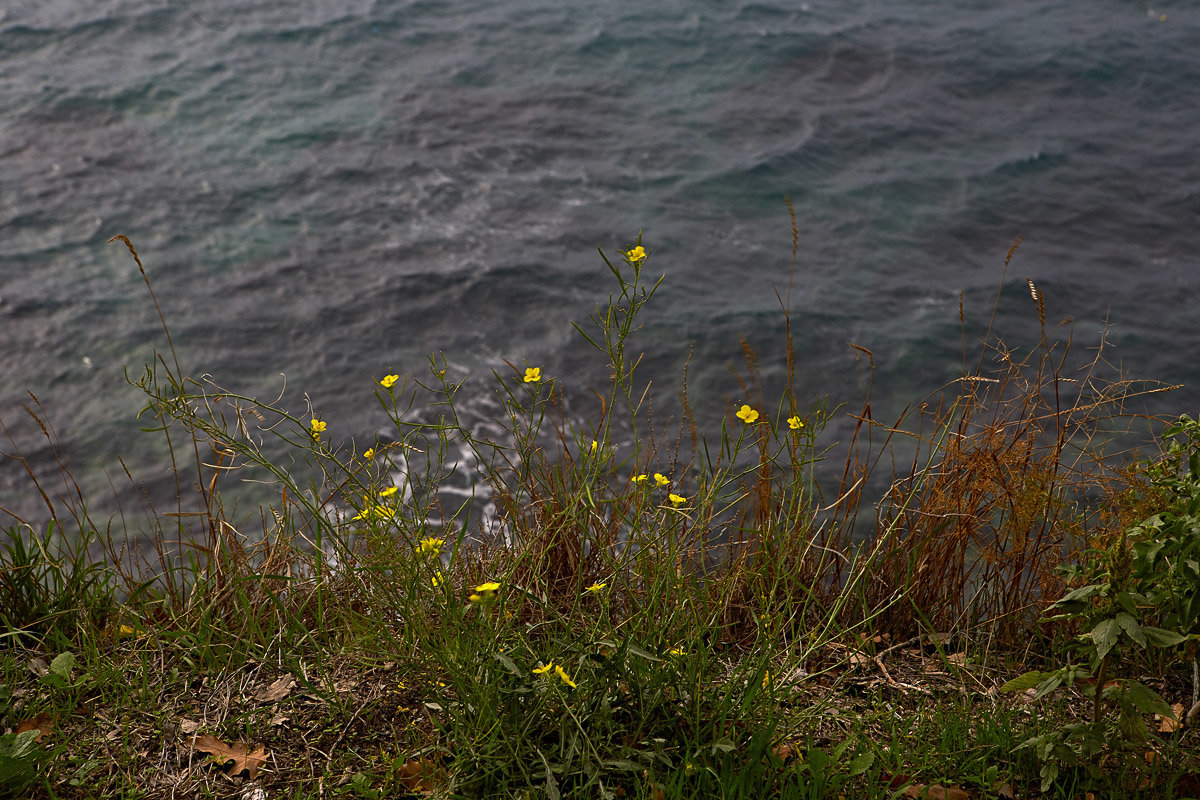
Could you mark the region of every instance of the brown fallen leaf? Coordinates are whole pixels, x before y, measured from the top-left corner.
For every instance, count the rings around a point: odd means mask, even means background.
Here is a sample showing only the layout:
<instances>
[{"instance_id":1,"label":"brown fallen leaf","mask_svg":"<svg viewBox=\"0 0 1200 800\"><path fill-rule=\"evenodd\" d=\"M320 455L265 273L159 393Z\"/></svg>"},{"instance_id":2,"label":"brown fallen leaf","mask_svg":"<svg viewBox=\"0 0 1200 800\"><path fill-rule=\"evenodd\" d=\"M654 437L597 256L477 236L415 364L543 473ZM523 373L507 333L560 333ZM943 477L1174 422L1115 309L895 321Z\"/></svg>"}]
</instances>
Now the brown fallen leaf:
<instances>
[{"instance_id":1,"label":"brown fallen leaf","mask_svg":"<svg viewBox=\"0 0 1200 800\"><path fill-rule=\"evenodd\" d=\"M53 723L51 718L48 713L43 712L37 716L23 721L18 724L15 733L20 734L28 731L35 730L40 731L34 741L39 743L45 737L53 732Z\"/></svg>"},{"instance_id":2,"label":"brown fallen leaf","mask_svg":"<svg viewBox=\"0 0 1200 800\"><path fill-rule=\"evenodd\" d=\"M210 735L192 737L191 746L199 752L210 754L214 762L223 767L229 760L234 762L228 774L237 775L246 770L250 779L254 779L258 770L269 758L266 748L260 745L252 751L247 743L237 742L229 745Z\"/></svg>"},{"instance_id":3,"label":"brown fallen leaf","mask_svg":"<svg viewBox=\"0 0 1200 800\"><path fill-rule=\"evenodd\" d=\"M774 751L775 755L785 764L796 757L796 749L792 743L785 741L775 746Z\"/></svg>"},{"instance_id":4,"label":"brown fallen leaf","mask_svg":"<svg viewBox=\"0 0 1200 800\"><path fill-rule=\"evenodd\" d=\"M1177 730L1182 726L1185 715L1185 709L1183 703L1176 703L1171 706L1175 718L1168 717L1158 714L1154 715L1156 719L1160 720L1159 732L1169 733Z\"/></svg>"},{"instance_id":5,"label":"brown fallen leaf","mask_svg":"<svg viewBox=\"0 0 1200 800\"><path fill-rule=\"evenodd\" d=\"M438 778L438 764L428 759L410 759L402 764L397 770L396 776L409 792L428 796L434 794L445 781Z\"/></svg>"},{"instance_id":6,"label":"brown fallen leaf","mask_svg":"<svg viewBox=\"0 0 1200 800\"><path fill-rule=\"evenodd\" d=\"M295 678L291 675L284 675L268 686L257 689L253 694L254 699L264 702L278 702L287 696L296 683Z\"/></svg>"},{"instance_id":7,"label":"brown fallen leaf","mask_svg":"<svg viewBox=\"0 0 1200 800\"><path fill-rule=\"evenodd\" d=\"M920 800L970 800L970 795L965 791L957 787L945 787L935 784L930 786L920 785L911 785L905 791L903 796Z\"/></svg>"},{"instance_id":8,"label":"brown fallen leaf","mask_svg":"<svg viewBox=\"0 0 1200 800\"><path fill-rule=\"evenodd\" d=\"M180 718L178 722L178 731L186 735L194 734L199 729L199 722L185 718Z\"/></svg>"}]
</instances>

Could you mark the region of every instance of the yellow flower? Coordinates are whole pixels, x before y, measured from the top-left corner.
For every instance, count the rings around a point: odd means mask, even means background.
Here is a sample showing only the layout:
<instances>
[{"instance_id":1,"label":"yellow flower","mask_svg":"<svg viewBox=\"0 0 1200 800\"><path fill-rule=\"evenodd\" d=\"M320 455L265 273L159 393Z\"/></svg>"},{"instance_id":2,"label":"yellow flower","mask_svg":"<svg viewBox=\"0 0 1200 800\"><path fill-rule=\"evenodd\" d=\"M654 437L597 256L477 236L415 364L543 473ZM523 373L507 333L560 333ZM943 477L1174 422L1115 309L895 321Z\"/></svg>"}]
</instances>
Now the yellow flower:
<instances>
[{"instance_id":1,"label":"yellow flower","mask_svg":"<svg viewBox=\"0 0 1200 800\"><path fill-rule=\"evenodd\" d=\"M586 587L585 592L595 594L599 594L607 585L607 583L594 582L591 586Z\"/></svg>"},{"instance_id":2,"label":"yellow flower","mask_svg":"<svg viewBox=\"0 0 1200 800\"><path fill-rule=\"evenodd\" d=\"M686 655L686 651L680 647L676 647L669 650L669 655L678 657Z\"/></svg>"},{"instance_id":3,"label":"yellow flower","mask_svg":"<svg viewBox=\"0 0 1200 800\"><path fill-rule=\"evenodd\" d=\"M648 475L644 474L640 474L638 475L633 475L631 478L632 482L637 483L643 482L648 479Z\"/></svg>"},{"instance_id":4,"label":"yellow flower","mask_svg":"<svg viewBox=\"0 0 1200 800\"><path fill-rule=\"evenodd\" d=\"M670 484L670 479L669 479L660 473L654 473L654 480L658 486L666 486Z\"/></svg>"},{"instance_id":5,"label":"yellow flower","mask_svg":"<svg viewBox=\"0 0 1200 800\"><path fill-rule=\"evenodd\" d=\"M437 571L430 577L431 585L435 588L439 587L443 582L444 578L441 572Z\"/></svg>"},{"instance_id":6,"label":"yellow flower","mask_svg":"<svg viewBox=\"0 0 1200 800\"><path fill-rule=\"evenodd\" d=\"M391 389L399 379L399 376L395 374L389 374L379 381L380 385L387 389Z\"/></svg>"},{"instance_id":7,"label":"yellow flower","mask_svg":"<svg viewBox=\"0 0 1200 800\"><path fill-rule=\"evenodd\" d=\"M532 671L534 674L541 675L547 674L549 672L554 668L554 664L552 662L533 669Z\"/></svg>"},{"instance_id":8,"label":"yellow flower","mask_svg":"<svg viewBox=\"0 0 1200 800\"><path fill-rule=\"evenodd\" d=\"M314 441L319 440L320 434L326 430L327 424L326 422L313 418L310 422L309 431L310 435Z\"/></svg>"},{"instance_id":9,"label":"yellow flower","mask_svg":"<svg viewBox=\"0 0 1200 800\"><path fill-rule=\"evenodd\" d=\"M124 624L119 626L118 635L121 638L146 636L146 631Z\"/></svg>"},{"instance_id":10,"label":"yellow flower","mask_svg":"<svg viewBox=\"0 0 1200 800\"><path fill-rule=\"evenodd\" d=\"M792 430L798 430L804 426L804 423L799 416L793 416L788 418L787 422L789 426Z\"/></svg>"},{"instance_id":11,"label":"yellow flower","mask_svg":"<svg viewBox=\"0 0 1200 800\"><path fill-rule=\"evenodd\" d=\"M488 582L480 585L475 588L475 593L469 596L468 599L471 603L480 604L489 604L495 600L495 592L500 588L500 584L496 582Z\"/></svg>"},{"instance_id":12,"label":"yellow flower","mask_svg":"<svg viewBox=\"0 0 1200 800\"><path fill-rule=\"evenodd\" d=\"M668 499L673 505L677 506L681 505L685 503L687 498L673 493L668 495Z\"/></svg>"},{"instance_id":13,"label":"yellow flower","mask_svg":"<svg viewBox=\"0 0 1200 800\"><path fill-rule=\"evenodd\" d=\"M759 412L753 409L748 405L743 404L736 414L737 417L747 424L754 423L759 417Z\"/></svg>"},{"instance_id":14,"label":"yellow flower","mask_svg":"<svg viewBox=\"0 0 1200 800\"><path fill-rule=\"evenodd\" d=\"M772 677L770 672L766 671L763 678L762 683L762 688L767 689L771 684L771 679Z\"/></svg>"},{"instance_id":15,"label":"yellow flower","mask_svg":"<svg viewBox=\"0 0 1200 800\"><path fill-rule=\"evenodd\" d=\"M370 459L374 457L375 453L374 448L368 448L363 454L363 459Z\"/></svg>"},{"instance_id":16,"label":"yellow flower","mask_svg":"<svg viewBox=\"0 0 1200 800\"><path fill-rule=\"evenodd\" d=\"M419 542L418 551L419 555L434 555L438 554L445 543L443 539L433 537L424 539Z\"/></svg>"},{"instance_id":17,"label":"yellow flower","mask_svg":"<svg viewBox=\"0 0 1200 800\"><path fill-rule=\"evenodd\" d=\"M375 505L372 509L371 513L375 516L384 519L393 517L396 513L394 508L381 505Z\"/></svg>"},{"instance_id":18,"label":"yellow flower","mask_svg":"<svg viewBox=\"0 0 1200 800\"><path fill-rule=\"evenodd\" d=\"M625 253L626 257L632 262L639 262L647 257L646 253L643 246L639 245Z\"/></svg>"},{"instance_id":19,"label":"yellow flower","mask_svg":"<svg viewBox=\"0 0 1200 800\"><path fill-rule=\"evenodd\" d=\"M597 451L598 447L598 443L596 440L592 440L590 449L593 453Z\"/></svg>"},{"instance_id":20,"label":"yellow flower","mask_svg":"<svg viewBox=\"0 0 1200 800\"><path fill-rule=\"evenodd\" d=\"M573 689L576 688L576 684L565 671L561 666L555 666L554 669L556 676L560 678L562 681Z\"/></svg>"},{"instance_id":21,"label":"yellow flower","mask_svg":"<svg viewBox=\"0 0 1200 800\"><path fill-rule=\"evenodd\" d=\"M524 382L529 383L539 382L541 380L540 367L530 367L526 369L524 377Z\"/></svg>"},{"instance_id":22,"label":"yellow flower","mask_svg":"<svg viewBox=\"0 0 1200 800\"><path fill-rule=\"evenodd\" d=\"M381 498L390 497L398 492L398 487L392 486L382 490L379 495Z\"/></svg>"}]
</instances>

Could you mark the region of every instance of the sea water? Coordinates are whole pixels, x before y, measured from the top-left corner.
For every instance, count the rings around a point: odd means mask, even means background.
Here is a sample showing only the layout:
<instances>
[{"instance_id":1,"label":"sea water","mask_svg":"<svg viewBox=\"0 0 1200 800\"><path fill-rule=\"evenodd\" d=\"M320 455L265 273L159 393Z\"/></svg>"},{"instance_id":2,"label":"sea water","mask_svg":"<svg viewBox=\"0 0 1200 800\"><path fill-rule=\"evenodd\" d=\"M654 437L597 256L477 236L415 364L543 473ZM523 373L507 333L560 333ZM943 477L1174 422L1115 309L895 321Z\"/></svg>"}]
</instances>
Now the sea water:
<instances>
[{"instance_id":1,"label":"sea water","mask_svg":"<svg viewBox=\"0 0 1200 800\"><path fill-rule=\"evenodd\" d=\"M427 371L426 354L438 352L478 398L492 397L495 377L529 363L576 395L579 420L596 419L588 388L604 385L605 367L573 329L616 287L596 248L613 257L642 234L649 274L666 276L633 344L667 414L684 375L701 430L713 432L742 393L728 366L742 363L741 335L757 350L769 405L784 384L784 299L788 302L800 396L855 404L868 378L879 418L962 374L997 308L993 331L1018 348L1036 343L1040 328L1026 278L1041 290L1050 337L1090 358L1095 346L1130 375L1184 386L1146 401L1151 413L1195 413L1200 394L1200 302L1200 9L1193 2L1108 0L723 2L295 0L8 0L0 11L0 416L12 440L52 494L63 491L55 460L66 459L97 509L135 504L122 463L159 498L174 487L160 435L141 433L143 397L126 382L168 344L139 269L113 234L128 235L140 252L185 373L328 420L329 440L369 442L388 422L372 396L378 377ZM0 461L0 506L35 520L45 513L20 461ZM58 451L23 409L33 392L53 425ZM829 437L846 439L853 420L832 419ZM1025 237L1006 273L1003 263L1016 237ZM786 197L795 211L796 254Z\"/></svg>"}]
</instances>

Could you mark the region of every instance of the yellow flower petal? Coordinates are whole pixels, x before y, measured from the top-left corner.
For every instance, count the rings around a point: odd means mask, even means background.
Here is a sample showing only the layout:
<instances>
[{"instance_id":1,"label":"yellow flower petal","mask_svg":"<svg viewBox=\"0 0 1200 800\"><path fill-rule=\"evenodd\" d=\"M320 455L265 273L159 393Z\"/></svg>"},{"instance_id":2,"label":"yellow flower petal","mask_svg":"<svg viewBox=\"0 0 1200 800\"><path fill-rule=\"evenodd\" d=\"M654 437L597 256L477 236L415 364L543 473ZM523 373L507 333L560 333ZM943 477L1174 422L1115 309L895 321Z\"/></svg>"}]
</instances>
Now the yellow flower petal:
<instances>
[{"instance_id":1,"label":"yellow flower petal","mask_svg":"<svg viewBox=\"0 0 1200 800\"><path fill-rule=\"evenodd\" d=\"M394 374L389 374L379 381L380 385L387 389L391 389L399 379L399 376Z\"/></svg>"},{"instance_id":2,"label":"yellow flower petal","mask_svg":"<svg viewBox=\"0 0 1200 800\"><path fill-rule=\"evenodd\" d=\"M736 414L737 417L747 424L750 424L758 420L759 416L759 412L753 409L748 405L743 404Z\"/></svg>"},{"instance_id":3,"label":"yellow flower petal","mask_svg":"<svg viewBox=\"0 0 1200 800\"><path fill-rule=\"evenodd\" d=\"M565 683L572 688L577 688L576 684L565 671L561 666L555 666L554 669L556 676L560 678Z\"/></svg>"},{"instance_id":4,"label":"yellow flower petal","mask_svg":"<svg viewBox=\"0 0 1200 800\"><path fill-rule=\"evenodd\" d=\"M531 367L526 369L524 378L524 382L529 383L538 382L541 380L540 367Z\"/></svg>"}]
</instances>

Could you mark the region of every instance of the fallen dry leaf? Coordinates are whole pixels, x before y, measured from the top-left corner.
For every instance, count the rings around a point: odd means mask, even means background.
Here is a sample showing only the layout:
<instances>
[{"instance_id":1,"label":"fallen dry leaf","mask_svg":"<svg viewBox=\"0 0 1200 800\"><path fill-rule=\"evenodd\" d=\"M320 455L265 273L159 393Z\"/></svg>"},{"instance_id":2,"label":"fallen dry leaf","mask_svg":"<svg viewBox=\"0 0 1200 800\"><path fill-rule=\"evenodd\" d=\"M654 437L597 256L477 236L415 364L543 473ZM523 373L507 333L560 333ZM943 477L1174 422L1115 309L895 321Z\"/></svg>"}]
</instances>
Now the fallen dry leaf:
<instances>
[{"instance_id":1,"label":"fallen dry leaf","mask_svg":"<svg viewBox=\"0 0 1200 800\"><path fill-rule=\"evenodd\" d=\"M1169 733L1177 730L1181 727L1185 714L1185 709L1183 703L1176 703L1171 706L1175 718L1165 717L1157 713L1154 717L1160 721L1159 732Z\"/></svg>"},{"instance_id":2,"label":"fallen dry leaf","mask_svg":"<svg viewBox=\"0 0 1200 800\"><path fill-rule=\"evenodd\" d=\"M34 741L41 742L43 738L53 732L53 723L48 713L43 712L37 716L23 721L18 724L15 733L20 734L32 730L40 731Z\"/></svg>"},{"instance_id":3,"label":"fallen dry leaf","mask_svg":"<svg viewBox=\"0 0 1200 800\"><path fill-rule=\"evenodd\" d=\"M965 791L957 787L943 787L936 784L931 786L917 785L909 786L905 791L903 796L921 800L970 800L970 795Z\"/></svg>"},{"instance_id":4,"label":"fallen dry leaf","mask_svg":"<svg viewBox=\"0 0 1200 800\"><path fill-rule=\"evenodd\" d=\"M195 733L199 727L199 722L185 718L180 718L178 722L178 728L181 733L189 735Z\"/></svg>"},{"instance_id":5,"label":"fallen dry leaf","mask_svg":"<svg viewBox=\"0 0 1200 800\"><path fill-rule=\"evenodd\" d=\"M858 652L850 653L850 664L854 667L861 667L869 665L872 660L868 655Z\"/></svg>"},{"instance_id":6,"label":"fallen dry leaf","mask_svg":"<svg viewBox=\"0 0 1200 800\"><path fill-rule=\"evenodd\" d=\"M415 794L431 795L437 791L439 785L446 782L438 780L438 765L429 759L410 759L402 764L397 771L397 777L407 790Z\"/></svg>"},{"instance_id":7,"label":"fallen dry leaf","mask_svg":"<svg viewBox=\"0 0 1200 800\"><path fill-rule=\"evenodd\" d=\"M288 695L297 682L292 675L284 675L267 687L261 687L254 692L253 697L257 700L264 702L278 702Z\"/></svg>"},{"instance_id":8,"label":"fallen dry leaf","mask_svg":"<svg viewBox=\"0 0 1200 800\"><path fill-rule=\"evenodd\" d=\"M267 760L269 756L265 747L261 745L251 751L248 744L237 742L229 745L210 735L204 735L192 738L192 747L199 752L210 754L214 762L222 766L230 761L234 762L228 774L237 775L246 770L250 779L254 779L258 770Z\"/></svg>"},{"instance_id":9,"label":"fallen dry leaf","mask_svg":"<svg viewBox=\"0 0 1200 800\"><path fill-rule=\"evenodd\" d=\"M796 750L793 744L785 741L775 746L774 751L775 755L785 764L789 762L792 758L796 757Z\"/></svg>"}]
</instances>

